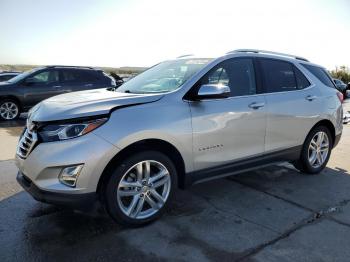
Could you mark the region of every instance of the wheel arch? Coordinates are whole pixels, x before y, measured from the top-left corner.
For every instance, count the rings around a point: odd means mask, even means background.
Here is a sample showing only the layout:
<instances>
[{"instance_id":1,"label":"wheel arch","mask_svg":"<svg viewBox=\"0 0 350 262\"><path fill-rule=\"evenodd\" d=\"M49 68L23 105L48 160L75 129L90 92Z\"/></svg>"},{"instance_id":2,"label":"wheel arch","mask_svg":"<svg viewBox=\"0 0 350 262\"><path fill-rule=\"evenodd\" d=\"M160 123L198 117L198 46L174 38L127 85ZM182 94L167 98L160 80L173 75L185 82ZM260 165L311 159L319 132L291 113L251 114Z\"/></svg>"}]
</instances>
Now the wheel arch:
<instances>
[{"instance_id":1,"label":"wheel arch","mask_svg":"<svg viewBox=\"0 0 350 262\"><path fill-rule=\"evenodd\" d=\"M20 111L23 111L23 107L20 100L15 96L11 95L1 95L0 97L0 101L2 101L8 99L15 101L18 104Z\"/></svg>"},{"instance_id":2,"label":"wheel arch","mask_svg":"<svg viewBox=\"0 0 350 262\"><path fill-rule=\"evenodd\" d=\"M149 150L159 151L169 157L173 162L176 168L178 177L178 188L185 188L185 164L182 156L179 151L175 146L168 142L163 140L157 139L146 139L131 144L126 147L116 154L109 162L102 173L98 183L96 191L100 196L104 194L99 194L105 185L110 175L112 170L122 161L133 154L140 151Z\"/></svg>"},{"instance_id":3,"label":"wheel arch","mask_svg":"<svg viewBox=\"0 0 350 262\"><path fill-rule=\"evenodd\" d=\"M319 126L324 126L328 128L331 133L332 143L333 148L334 146L334 145L336 134L335 128L333 124L330 120L326 119L324 119L320 121L315 124L310 130L308 134L308 136L310 132L315 128Z\"/></svg>"}]
</instances>

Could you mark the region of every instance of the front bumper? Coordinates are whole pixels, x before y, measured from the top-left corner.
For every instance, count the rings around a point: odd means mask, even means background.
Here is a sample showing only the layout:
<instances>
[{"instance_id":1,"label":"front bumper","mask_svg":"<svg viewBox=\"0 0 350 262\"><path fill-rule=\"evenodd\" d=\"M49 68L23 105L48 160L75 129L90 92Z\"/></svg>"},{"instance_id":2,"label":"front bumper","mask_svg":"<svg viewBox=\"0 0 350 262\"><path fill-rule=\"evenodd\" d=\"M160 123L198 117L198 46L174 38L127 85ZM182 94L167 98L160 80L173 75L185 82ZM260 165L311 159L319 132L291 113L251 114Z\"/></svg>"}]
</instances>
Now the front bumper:
<instances>
[{"instance_id":1,"label":"front bumper","mask_svg":"<svg viewBox=\"0 0 350 262\"><path fill-rule=\"evenodd\" d=\"M72 194L58 193L42 190L36 186L33 182L19 171L17 175L17 181L27 192L33 196L33 198L41 202L71 207L76 208L83 208L93 206L97 199L97 193Z\"/></svg>"},{"instance_id":2,"label":"front bumper","mask_svg":"<svg viewBox=\"0 0 350 262\"><path fill-rule=\"evenodd\" d=\"M69 199L75 198L75 195L82 195L88 193L96 193L98 182L105 168L111 159L119 152L118 148L91 132L78 138L57 142L39 143L25 160L17 155L16 156L15 162L21 174L24 174L27 179L33 184L32 186L49 194L53 193L57 194L61 194ZM75 165L83 165L75 187L70 187L63 184L58 179L59 175L64 168Z\"/></svg>"}]
</instances>

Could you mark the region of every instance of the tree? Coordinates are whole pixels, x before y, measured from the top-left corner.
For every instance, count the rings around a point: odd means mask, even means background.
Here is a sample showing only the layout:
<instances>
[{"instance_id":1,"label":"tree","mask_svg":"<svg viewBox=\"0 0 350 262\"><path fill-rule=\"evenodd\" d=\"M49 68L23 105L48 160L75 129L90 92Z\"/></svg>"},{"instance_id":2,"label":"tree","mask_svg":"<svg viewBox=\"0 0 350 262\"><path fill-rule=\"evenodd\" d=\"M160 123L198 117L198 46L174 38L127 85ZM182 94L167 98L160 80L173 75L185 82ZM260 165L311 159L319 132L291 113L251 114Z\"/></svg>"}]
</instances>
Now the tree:
<instances>
[{"instance_id":1,"label":"tree","mask_svg":"<svg viewBox=\"0 0 350 262\"><path fill-rule=\"evenodd\" d=\"M330 72L332 77L335 78L342 80L346 84L350 82L350 72L349 67L345 66L339 66L341 67L336 67L336 69Z\"/></svg>"}]
</instances>

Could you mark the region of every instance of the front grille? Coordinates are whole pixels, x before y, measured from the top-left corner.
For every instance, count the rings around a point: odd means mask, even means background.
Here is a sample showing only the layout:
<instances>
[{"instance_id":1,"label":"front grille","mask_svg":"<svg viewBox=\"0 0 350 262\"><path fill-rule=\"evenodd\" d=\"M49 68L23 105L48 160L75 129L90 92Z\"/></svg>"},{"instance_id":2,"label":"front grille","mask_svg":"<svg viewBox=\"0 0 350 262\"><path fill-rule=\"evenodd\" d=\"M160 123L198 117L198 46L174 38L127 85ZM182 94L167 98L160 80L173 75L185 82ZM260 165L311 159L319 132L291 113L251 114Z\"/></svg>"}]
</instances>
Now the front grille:
<instances>
[{"instance_id":1,"label":"front grille","mask_svg":"<svg viewBox=\"0 0 350 262\"><path fill-rule=\"evenodd\" d=\"M26 127L25 131L21 137L18 144L17 149L17 155L22 158L25 159L30 154L37 142L38 141L36 132L34 131L29 131L28 127L27 129Z\"/></svg>"}]
</instances>

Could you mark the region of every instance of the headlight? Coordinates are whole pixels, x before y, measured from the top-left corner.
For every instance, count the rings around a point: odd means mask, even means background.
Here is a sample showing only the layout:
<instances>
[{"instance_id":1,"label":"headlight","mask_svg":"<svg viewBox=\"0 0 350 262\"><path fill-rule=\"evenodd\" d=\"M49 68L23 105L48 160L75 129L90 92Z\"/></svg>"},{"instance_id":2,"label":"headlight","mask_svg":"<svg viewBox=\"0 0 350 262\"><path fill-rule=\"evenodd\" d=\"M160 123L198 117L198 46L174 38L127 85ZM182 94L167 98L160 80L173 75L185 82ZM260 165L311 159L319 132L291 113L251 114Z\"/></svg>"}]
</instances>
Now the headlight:
<instances>
[{"instance_id":1,"label":"headlight","mask_svg":"<svg viewBox=\"0 0 350 262\"><path fill-rule=\"evenodd\" d=\"M50 124L43 127L38 132L41 139L45 142L50 142L64 140L73 138L81 136L90 132L97 128L103 124L109 119L105 118L102 118L100 119L92 120L88 121L71 123L63 124Z\"/></svg>"}]
</instances>

